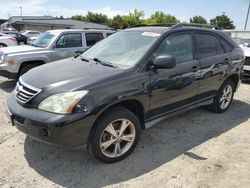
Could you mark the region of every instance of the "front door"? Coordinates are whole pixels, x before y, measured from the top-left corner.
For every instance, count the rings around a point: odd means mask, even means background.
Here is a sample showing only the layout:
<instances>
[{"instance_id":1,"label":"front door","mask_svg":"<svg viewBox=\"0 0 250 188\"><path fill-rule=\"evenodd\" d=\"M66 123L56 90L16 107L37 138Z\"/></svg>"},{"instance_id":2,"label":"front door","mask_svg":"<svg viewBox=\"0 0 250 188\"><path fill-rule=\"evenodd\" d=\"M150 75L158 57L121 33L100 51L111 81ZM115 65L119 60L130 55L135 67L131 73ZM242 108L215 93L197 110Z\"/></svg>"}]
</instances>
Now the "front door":
<instances>
[{"instance_id":1,"label":"front door","mask_svg":"<svg viewBox=\"0 0 250 188\"><path fill-rule=\"evenodd\" d=\"M199 63L194 57L194 42L191 33L187 32L179 32L171 35L164 40L158 49L155 53L155 57L162 55L173 55L176 59L176 67L171 69L160 69L155 72L151 74L151 84L150 91L151 89L150 110L148 114L147 113L147 118L151 119L161 115L172 111L194 102L199 90Z\"/></svg>"},{"instance_id":2,"label":"front door","mask_svg":"<svg viewBox=\"0 0 250 188\"><path fill-rule=\"evenodd\" d=\"M83 40L82 33L68 33L66 34L62 34L56 42L55 46L53 50L54 53L53 60L54 61L71 57L75 56L84 51L85 47L83 45Z\"/></svg>"}]
</instances>

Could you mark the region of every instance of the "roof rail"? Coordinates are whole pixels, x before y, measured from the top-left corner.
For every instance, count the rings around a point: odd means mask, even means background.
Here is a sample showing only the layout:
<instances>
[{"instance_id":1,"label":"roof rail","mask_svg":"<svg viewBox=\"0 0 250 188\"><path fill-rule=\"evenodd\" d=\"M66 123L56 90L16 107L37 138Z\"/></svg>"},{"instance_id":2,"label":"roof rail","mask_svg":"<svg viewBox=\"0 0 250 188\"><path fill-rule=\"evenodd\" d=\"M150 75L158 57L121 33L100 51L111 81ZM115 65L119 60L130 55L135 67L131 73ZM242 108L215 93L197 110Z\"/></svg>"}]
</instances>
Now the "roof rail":
<instances>
[{"instance_id":1,"label":"roof rail","mask_svg":"<svg viewBox=\"0 0 250 188\"><path fill-rule=\"evenodd\" d=\"M157 26L170 27L170 29L175 29L185 27L197 27L201 28L214 29L219 29L218 27L211 25L207 24L203 24L189 23L177 23L179 24L173 23L162 23L158 24L146 24L136 25L132 27L142 27L153 26Z\"/></svg>"},{"instance_id":2,"label":"roof rail","mask_svg":"<svg viewBox=\"0 0 250 188\"><path fill-rule=\"evenodd\" d=\"M171 27L171 29L175 29L185 27L197 27L211 29L220 29L217 27L212 25L206 24L189 23L178 23L180 24L175 24L175 25Z\"/></svg>"},{"instance_id":3,"label":"roof rail","mask_svg":"<svg viewBox=\"0 0 250 188\"><path fill-rule=\"evenodd\" d=\"M140 27L153 26L158 26L171 27L176 25L176 23L160 23L158 24L141 24L133 26L132 28L135 27Z\"/></svg>"}]
</instances>

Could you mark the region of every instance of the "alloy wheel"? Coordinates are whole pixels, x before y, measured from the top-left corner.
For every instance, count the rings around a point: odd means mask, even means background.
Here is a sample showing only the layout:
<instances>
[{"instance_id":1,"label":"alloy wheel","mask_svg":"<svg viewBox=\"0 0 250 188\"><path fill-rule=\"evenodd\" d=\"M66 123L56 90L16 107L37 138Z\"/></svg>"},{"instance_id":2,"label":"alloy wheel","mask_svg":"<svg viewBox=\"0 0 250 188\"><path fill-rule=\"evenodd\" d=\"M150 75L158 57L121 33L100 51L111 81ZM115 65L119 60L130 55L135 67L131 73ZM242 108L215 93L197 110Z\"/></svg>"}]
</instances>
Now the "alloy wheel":
<instances>
[{"instance_id":1,"label":"alloy wheel","mask_svg":"<svg viewBox=\"0 0 250 188\"><path fill-rule=\"evenodd\" d=\"M135 140L136 134L136 132L135 127L133 123L127 119L117 119L106 126L101 135L100 139L100 143L99 143L101 151L106 157L113 158L119 157L125 154L132 146Z\"/></svg>"},{"instance_id":2,"label":"alloy wheel","mask_svg":"<svg viewBox=\"0 0 250 188\"><path fill-rule=\"evenodd\" d=\"M229 84L227 85L226 85L222 92L222 94L220 98L220 106L222 110L223 108L223 110L227 108L231 102L233 94L233 89L231 85Z\"/></svg>"}]
</instances>

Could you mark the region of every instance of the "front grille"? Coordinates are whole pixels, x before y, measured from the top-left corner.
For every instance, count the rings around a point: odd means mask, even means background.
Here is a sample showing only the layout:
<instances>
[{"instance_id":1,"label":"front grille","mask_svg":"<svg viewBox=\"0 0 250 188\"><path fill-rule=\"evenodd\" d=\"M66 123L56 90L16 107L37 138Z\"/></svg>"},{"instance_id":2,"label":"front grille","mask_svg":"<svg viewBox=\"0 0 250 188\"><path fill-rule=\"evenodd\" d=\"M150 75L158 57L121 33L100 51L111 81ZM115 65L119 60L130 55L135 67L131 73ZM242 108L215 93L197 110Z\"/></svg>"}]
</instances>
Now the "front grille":
<instances>
[{"instance_id":1,"label":"front grille","mask_svg":"<svg viewBox=\"0 0 250 188\"><path fill-rule=\"evenodd\" d=\"M250 65L250 57L246 57L245 60L244 66L245 65Z\"/></svg>"},{"instance_id":2,"label":"front grille","mask_svg":"<svg viewBox=\"0 0 250 188\"><path fill-rule=\"evenodd\" d=\"M27 103L38 94L41 90L42 89L38 89L31 86L23 82L21 78L20 79L16 86L16 96L17 100L21 102L22 103Z\"/></svg>"}]
</instances>

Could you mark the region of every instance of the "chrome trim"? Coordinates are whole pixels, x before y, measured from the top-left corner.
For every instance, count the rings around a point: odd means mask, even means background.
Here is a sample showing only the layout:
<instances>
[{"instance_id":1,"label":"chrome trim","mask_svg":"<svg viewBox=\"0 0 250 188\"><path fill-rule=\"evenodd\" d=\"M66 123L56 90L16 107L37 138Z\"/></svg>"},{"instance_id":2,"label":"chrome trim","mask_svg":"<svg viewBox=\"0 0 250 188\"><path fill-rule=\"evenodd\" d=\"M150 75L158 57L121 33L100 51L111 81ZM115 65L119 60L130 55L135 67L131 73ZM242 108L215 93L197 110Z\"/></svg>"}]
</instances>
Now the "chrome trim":
<instances>
[{"instance_id":1,"label":"chrome trim","mask_svg":"<svg viewBox=\"0 0 250 188\"><path fill-rule=\"evenodd\" d=\"M15 96L17 100L24 104L27 103L41 92L43 90L34 87L26 83L21 79L23 78L20 78L16 85L15 92L16 90L16 94ZM24 87L30 90L34 91L34 93L32 93L24 89L23 87Z\"/></svg>"}]
</instances>

